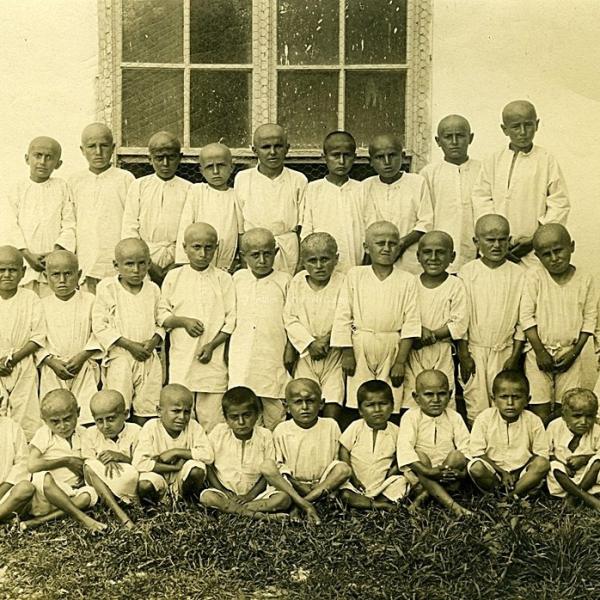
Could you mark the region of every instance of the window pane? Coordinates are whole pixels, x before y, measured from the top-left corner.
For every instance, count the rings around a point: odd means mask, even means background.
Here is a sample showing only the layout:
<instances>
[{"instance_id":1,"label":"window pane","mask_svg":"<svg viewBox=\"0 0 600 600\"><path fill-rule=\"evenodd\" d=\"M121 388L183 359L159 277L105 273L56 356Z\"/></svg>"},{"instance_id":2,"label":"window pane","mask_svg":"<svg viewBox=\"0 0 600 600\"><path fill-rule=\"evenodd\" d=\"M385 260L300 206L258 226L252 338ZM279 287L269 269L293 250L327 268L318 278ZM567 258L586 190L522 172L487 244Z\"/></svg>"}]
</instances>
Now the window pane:
<instances>
[{"instance_id":1,"label":"window pane","mask_svg":"<svg viewBox=\"0 0 600 600\"><path fill-rule=\"evenodd\" d=\"M152 134L160 130L167 130L182 138L183 132L183 71L178 69L123 69L122 76L122 144L129 147L146 146L148 140Z\"/></svg>"},{"instance_id":2,"label":"window pane","mask_svg":"<svg viewBox=\"0 0 600 600\"><path fill-rule=\"evenodd\" d=\"M247 72L228 71L224 72L192 70L191 75L190 87L191 99L190 131L192 147L199 147L212 142L221 141L231 147L242 147L250 144L250 112L249 103L251 83L251 75Z\"/></svg>"},{"instance_id":3,"label":"window pane","mask_svg":"<svg viewBox=\"0 0 600 600\"><path fill-rule=\"evenodd\" d=\"M320 147L323 139L328 132L337 129L338 81L338 72L332 72L278 71L278 122L287 130L290 142L293 146L310 147Z\"/></svg>"},{"instance_id":4,"label":"window pane","mask_svg":"<svg viewBox=\"0 0 600 600\"><path fill-rule=\"evenodd\" d=\"M123 23L122 46L122 60L126 62L139 62L178 63L183 62L183 0L122 0L122 17Z\"/></svg>"},{"instance_id":5,"label":"window pane","mask_svg":"<svg viewBox=\"0 0 600 600\"><path fill-rule=\"evenodd\" d=\"M190 50L192 63L218 64L247 63L252 63L252 49L251 45L252 27L252 0L191 0L190 11Z\"/></svg>"},{"instance_id":6,"label":"window pane","mask_svg":"<svg viewBox=\"0 0 600 600\"><path fill-rule=\"evenodd\" d=\"M317 64L333 64L338 63L339 9L339 0L279 0L278 7L277 36L278 57L277 62L282 65Z\"/></svg>"},{"instance_id":7,"label":"window pane","mask_svg":"<svg viewBox=\"0 0 600 600\"><path fill-rule=\"evenodd\" d=\"M366 1L346 0L346 62L350 64L390 64L406 62L406 47L407 31L406 0L370 0Z\"/></svg>"},{"instance_id":8,"label":"window pane","mask_svg":"<svg viewBox=\"0 0 600 600\"><path fill-rule=\"evenodd\" d=\"M346 96L345 127L353 133L359 147L366 147L374 134L388 131L396 133L404 139L405 125L405 92L406 76L405 72L373 71L346 71Z\"/></svg>"}]
</instances>

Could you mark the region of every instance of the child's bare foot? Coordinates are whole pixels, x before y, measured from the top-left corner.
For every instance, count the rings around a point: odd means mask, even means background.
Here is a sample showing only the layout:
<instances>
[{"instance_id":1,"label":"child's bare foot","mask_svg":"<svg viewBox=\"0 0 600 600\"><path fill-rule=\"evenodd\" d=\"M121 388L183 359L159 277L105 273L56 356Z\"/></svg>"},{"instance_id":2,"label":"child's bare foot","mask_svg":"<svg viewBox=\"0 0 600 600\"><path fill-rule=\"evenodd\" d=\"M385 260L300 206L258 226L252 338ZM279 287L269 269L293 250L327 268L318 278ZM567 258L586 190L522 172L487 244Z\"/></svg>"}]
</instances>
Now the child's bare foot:
<instances>
[{"instance_id":1,"label":"child's bare foot","mask_svg":"<svg viewBox=\"0 0 600 600\"><path fill-rule=\"evenodd\" d=\"M454 501L453 503L450 507L450 509L455 516L460 517L467 517L472 516L475 514L473 512L463 507Z\"/></svg>"},{"instance_id":2,"label":"child's bare foot","mask_svg":"<svg viewBox=\"0 0 600 600\"><path fill-rule=\"evenodd\" d=\"M321 524L321 520L316 510L312 504L307 502L307 505L302 507L304 511L309 522L310 523L317 525Z\"/></svg>"},{"instance_id":3,"label":"child's bare foot","mask_svg":"<svg viewBox=\"0 0 600 600\"><path fill-rule=\"evenodd\" d=\"M300 508L297 506L293 506L290 511L289 514L291 522L297 523L301 521L302 519L302 514Z\"/></svg>"},{"instance_id":4,"label":"child's bare foot","mask_svg":"<svg viewBox=\"0 0 600 600\"><path fill-rule=\"evenodd\" d=\"M80 521L82 525L92 533L101 533L105 531L108 527L107 525L96 520L86 515Z\"/></svg>"},{"instance_id":5,"label":"child's bare foot","mask_svg":"<svg viewBox=\"0 0 600 600\"><path fill-rule=\"evenodd\" d=\"M137 529L137 527L135 523L131 520L128 520L123 523L123 525L124 527L131 531Z\"/></svg>"},{"instance_id":6,"label":"child's bare foot","mask_svg":"<svg viewBox=\"0 0 600 600\"><path fill-rule=\"evenodd\" d=\"M425 502L429 497L429 493L425 490L421 490L423 491L419 492L411 504L409 505L408 510L410 514L414 514L420 510Z\"/></svg>"}]
</instances>

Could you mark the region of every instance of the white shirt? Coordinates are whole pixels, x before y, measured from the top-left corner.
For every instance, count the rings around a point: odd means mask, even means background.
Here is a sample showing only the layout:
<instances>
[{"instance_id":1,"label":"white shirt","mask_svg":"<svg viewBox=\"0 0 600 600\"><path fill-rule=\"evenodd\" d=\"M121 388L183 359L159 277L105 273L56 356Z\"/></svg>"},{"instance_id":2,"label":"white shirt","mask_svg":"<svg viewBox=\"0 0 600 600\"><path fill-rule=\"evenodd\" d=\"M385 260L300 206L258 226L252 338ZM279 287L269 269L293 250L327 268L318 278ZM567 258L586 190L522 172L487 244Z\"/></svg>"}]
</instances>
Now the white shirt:
<instances>
[{"instance_id":1,"label":"white shirt","mask_svg":"<svg viewBox=\"0 0 600 600\"><path fill-rule=\"evenodd\" d=\"M27 470L28 450L27 442L21 426L10 418L5 416L0 416L0 483L11 483L13 486L22 481L29 481L30 475Z\"/></svg>"},{"instance_id":2,"label":"white shirt","mask_svg":"<svg viewBox=\"0 0 600 600\"><path fill-rule=\"evenodd\" d=\"M593 455L595 458L600 452L600 425L594 423L592 429L583 434L580 439L577 448L573 451L568 447L574 437L574 433L569 429L563 418L558 418L549 423L546 431L549 442L549 453L564 465L571 456Z\"/></svg>"},{"instance_id":3,"label":"white shirt","mask_svg":"<svg viewBox=\"0 0 600 600\"><path fill-rule=\"evenodd\" d=\"M8 299L0 299L0 352L0 356L9 355L23 347L27 342L32 341L41 347L44 343L46 334L43 314L40 300L36 294L30 290L19 288L14 296Z\"/></svg>"},{"instance_id":4,"label":"white shirt","mask_svg":"<svg viewBox=\"0 0 600 600\"><path fill-rule=\"evenodd\" d=\"M136 448L141 430L140 426L136 424L126 422L120 433L113 439L105 437L99 429L95 425L85 430L82 453L85 458L96 458L104 451L109 450L123 454L131 459Z\"/></svg>"}]
</instances>

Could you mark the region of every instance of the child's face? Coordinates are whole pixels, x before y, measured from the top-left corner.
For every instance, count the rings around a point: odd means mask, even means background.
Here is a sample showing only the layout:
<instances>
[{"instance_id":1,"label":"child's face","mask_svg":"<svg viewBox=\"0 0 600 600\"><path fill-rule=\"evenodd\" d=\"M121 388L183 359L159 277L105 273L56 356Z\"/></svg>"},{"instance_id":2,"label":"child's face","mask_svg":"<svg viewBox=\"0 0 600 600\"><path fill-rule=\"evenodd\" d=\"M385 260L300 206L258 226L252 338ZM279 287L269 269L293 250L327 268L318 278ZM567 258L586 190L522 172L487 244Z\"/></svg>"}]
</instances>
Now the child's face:
<instances>
[{"instance_id":1,"label":"child's face","mask_svg":"<svg viewBox=\"0 0 600 600\"><path fill-rule=\"evenodd\" d=\"M506 259L508 253L510 236L508 228L501 225L491 225L493 226L481 228L481 231L477 232L474 241L482 257L490 263L503 263Z\"/></svg>"},{"instance_id":2,"label":"child's face","mask_svg":"<svg viewBox=\"0 0 600 600\"><path fill-rule=\"evenodd\" d=\"M157 176L161 179L167 181L174 177L181 161L181 151L178 145L172 144L168 144L157 147L154 147L149 150L150 161Z\"/></svg>"},{"instance_id":3,"label":"child's face","mask_svg":"<svg viewBox=\"0 0 600 600\"><path fill-rule=\"evenodd\" d=\"M267 130L267 134L256 137L253 149L260 163L272 171L276 171L283 167L285 158L289 149L289 146L283 134L278 134L276 128L271 131Z\"/></svg>"},{"instance_id":4,"label":"child's face","mask_svg":"<svg viewBox=\"0 0 600 600\"><path fill-rule=\"evenodd\" d=\"M404 156L402 148L397 146L392 139L382 137L375 141L370 149L370 164L383 181L392 181L396 179L402 168Z\"/></svg>"},{"instance_id":5,"label":"child's face","mask_svg":"<svg viewBox=\"0 0 600 600\"><path fill-rule=\"evenodd\" d=\"M62 438L69 439L74 432L77 424L78 412L77 407L70 403L65 403L54 407L46 413L42 413L42 418L52 433Z\"/></svg>"},{"instance_id":6,"label":"child's face","mask_svg":"<svg viewBox=\"0 0 600 600\"><path fill-rule=\"evenodd\" d=\"M426 274L433 277L438 276L445 272L449 265L454 260L455 254L444 237L431 235L425 240L421 240L417 253L417 258L423 269Z\"/></svg>"},{"instance_id":7,"label":"child's face","mask_svg":"<svg viewBox=\"0 0 600 600\"><path fill-rule=\"evenodd\" d=\"M15 251L4 251L0 253L0 290L9 294L17 290L19 283L24 275L25 269L22 260Z\"/></svg>"},{"instance_id":8,"label":"child's face","mask_svg":"<svg viewBox=\"0 0 600 600\"><path fill-rule=\"evenodd\" d=\"M299 426L306 429L311 427L317 422L320 409L321 409L323 402L319 393L311 387L304 385L294 385L290 390L289 387L286 396L285 403L288 411L295 423Z\"/></svg>"},{"instance_id":9,"label":"child's face","mask_svg":"<svg viewBox=\"0 0 600 600\"><path fill-rule=\"evenodd\" d=\"M107 169L110 165L115 145L110 134L102 129L99 128L95 130L91 129L82 140L81 151L87 162L91 171L96 173L100 173Z\"/></svg>"},{"instance_id":10,"label":"child's face","mask_svg":"<svg viewBox=\"0 0 600 600\"><path fill-rule=\"evenodd\" d=\"M147 252L143 247L136 246L114 259L114 264L115 268L119 274L122 281L131 286L138 286L142 285L143 281L147 274L150 264L150 259Z\"/></svg>"},{"instance_id":11,"label":"child's face","mask_svg":"<svg viewBox=\"0 0 600 600\"><path fill-rule=\"evenodd\" d=\"M107 406L105 407L101 407L99 410L93 411L93 417L96 425L104 437L108 439L114 439L120 434L124 427L127 416L127 412L120 407L112 406Z\"/></svg>"},{"instance_id":12,"label":"child's face","mask_svg":"<svg viewBox=\"0 0 600 600\"><path fill-rule=\"evenodd\" d=\"M417 381L416 389L413 393L413 397L418 405L425 414L432 417L436 417L442 414L447 407L450 399L450 394L447 380L434 374L430 374L428 377L423 377Z\"/></svg>"},{"instance_id":13,"label":"child's face","mask_svg":"<svg viewBox=\"0 0 600 600\"><path fill-rule=\"evenodd\" d=\"M164 427L169 433L177 435L186 428L191 418L192 404L192 400L186 395L177 395L173 394L173 396L162 402L158 409L159 417Z\"/></svg>"},{"instance_id":14,"label":"child's face","mask_svg":"<svg viewBox=\"0 0 600 600\"><path fill-rule=\"evenodd\" d=\"M213 150L209 149L207 151L203 151L200 156L200 170L207 183L215 189L223 191L228 189L228 181L233 169L232 158L230 153L224 150L217 149Z\"/></svg>"},{"instance_id":15,"label":"child's face","mask_svg":"<svg viewBox=\"0 0 600 600\"><path fill-rule=\"evenodd\" d=\"M445 161L456 164L461 164L467 160L468 156L468 148L473 139L473 135L470 130L468 123L464 119L452 118L443 120L438 130L438 134L435 139L437 144L443 152Z\"/></svg>"},{"instance_id":16,"label":"child's face","mask_svg":"<svg viewBox=\"0 0 600 600\"><path fill-rule=\"evenodd\" d=\"M339 177L343 177L347 176L351 169L355 159L356 154L354 144L344 136L334 137L328 142L324 152L324 157L328 172Z\"/></svg>"},{"instance_id":17,"label":"child's face","mask_svg":"<svg viewBox=\"0 0 600 600\"><path fill-rule=\"evenodd\" d=\"M569 270L572 253L574 250L574 242L558 232L550 234L546 234L540 237L539 242L536 241L535 253L546 270L552 275L560 275L565 273Z\"/></svg>"},{"instance_id":18,"label":"child's face","mask_svg":"<svg viewBox=\"0 0 600 600\"><path fill-rule=\"evenodd\" d=\"M385 428L393 410L393 402L383 394L377 394L369 393L362 401L359 405L358 412L370 428L381 430Z\"/></svg>"},{"instance_id":19,"label":"child's face","mask_svg":"<svg viewBox=\"0 0 600 600\"><path fill-rule=\"evenodd\" d=\"M364 245L366 251L369 255L373 265L389 266L393 265L398 255L399 245L399 235L395 230L389 229L380 229L368 235Z\"/></svg>"},{"instance_id":20,"label":"child's face","mask_svg":"<svg viewBox=\"0 0 600 600\"><path fill-rule=\"evenodd\" d=\"M536 116L527 105L521 105L517 104L505 113L503 122L501 128L505 135L509 137L513 149L523 151L528 151L532 145L535 134L537 131L539 121Z\"/></svg>"},{"instance_id":21,"label":"child's face","mask_svg":"<svg viewBox=\"0 0 600 600\"><path fill-rule=\"evenodd\" d=\"M324 246L303 251L302 256L302 263L308 274L309 278L319 283L327 283L330 279L333 272L338 262L338 255L334 253L328 248Z\"/></svg>"},{"instance_id":22,"label":"child's face","mask_svg":"<svg viewBox=\"0 0 600 600\"><path fill-rule=\"evenodd\" d=\"M236 438L242 440L249 440L252 436L254 427L257 421L259 415L254 404L249 402L236 407L229 407L224 413L226 423L233 432Z\"/></svg>"},{"instance_id":23,"label":"child's face","mask_svg":"<svg viewBox=\"0 0 600 600\"><path fill-rule=\"evenodd\" d=\"M504 381L500 381L495 387L493 391L493 396L495 404L504 420L508 422L515 422L526 407L529 401L529 397L526 390L521 383L517 382Z\"/></svg>"},{"instance_id":24,"label":"child's face","mask_svg":"<svg viewBox=\"0 0 600 600\"><path fill-rule=\"evenodd\" d=\"M218 247L217 239L208 231L206 232L196 232L186 236L184 244L184 250L190 262L190 266L196 270L205 270L210 264Z\"/></svg>"},{"instance_id":25,"label":"child's face","mask_svg":"<svg viewBox=\"0 0 600 600\"><path fill-rule=\"evenodd\" d=\"M268 239L263 242L257 242L250 245L242 252L243 257L248 267L256 278L261 278L267 276L273 271L274 260L278 250Z\"/></svg>"},{"instance_id":26,"label":"child's face","mask_svg":"<svg viewBox=\"0 0 600 600\"><path fill-rule=\"evenodd\" d=\"M562 417L570 431L576 435L583 435L591 430L596 422L597 412L596 406L592 403L585 399L573 398L569 404L563 404Z\"/></svg>"},{"instance_id":27,"label":"child's face","mask_svg":"<svg viewBox=\"0 0 600 600\"><path fill-rule=\"evenodd\" d=\"M42 139L35 139L31 144L25 157L26 161L30 169L30 177L34 182L41 183L49 179L53 171L61 166L62 162L60 158L60 149L50 140Z\"/></svg>"},{"instance_id":28,"label":"child's face","mask_svg":"<svg viewBox=\"0 0 600 600\"><path fill-rule=\"evenodd\" d=\"M46 263L46 273L49 286L57 298L62 299L69 299L74 293L78 283L80 272L75 262L66 258L51 257L53 258Z\"/></svg>"}]
</instances>

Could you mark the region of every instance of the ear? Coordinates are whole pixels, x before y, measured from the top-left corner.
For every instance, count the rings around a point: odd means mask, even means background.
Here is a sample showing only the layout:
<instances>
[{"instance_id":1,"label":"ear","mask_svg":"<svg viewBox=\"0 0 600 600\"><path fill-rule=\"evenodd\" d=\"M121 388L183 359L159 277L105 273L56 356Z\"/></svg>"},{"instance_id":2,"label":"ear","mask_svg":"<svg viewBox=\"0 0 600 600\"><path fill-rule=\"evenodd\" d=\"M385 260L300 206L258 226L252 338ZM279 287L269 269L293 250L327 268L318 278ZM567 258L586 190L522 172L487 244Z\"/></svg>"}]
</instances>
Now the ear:
<instances>
[{"instance_id":1,"label":"ear","mask_svg":"<svg viewBox=\"0 0 600 600\"><path fill-rule=\"evenodd\" d=\"M508 136L509 134L507 129L505 125L503 123L500 125L502 130L504 134L504 135Z\"/></svg>"},{"instance_id":2,"label":"ear","mask_svg":"<svg viewBox=\"0 0 600 600\"><path fill-rule=\"evenodd\" d=\"M288 143L286 143L285 148L285 153L286 157L288 152L289 152L290 148L290 144Z\"/></svg>"},{"instance_id":3,"label":"ear","mask_svg":"<svg viewBox=\"0 0 600 600\"><path fill-rule=\"evenodd\" d=\"M56 170L60 168L63 163L62 159L59 159L57 162L55 169Z\"/></svg>"},{"instance_id":4,"label":"ear","mask_svg":"<svg viewBox=\"0 0 600 600\"><path fill-rule=\"evenodd\" d=\"M256 156L257 152L256 148L254 144L252 144L251 147L252 152L253 152Z\"/></svg>"},{"instance_id":5,"label":"ear","mask_svg":"<svg viewBox=\"0 0 600 600\"><path fill-rule=\"evenodd\" d=\"M572 240L571 243L571 252L573 253L575 250L575 240Z\"/></svg>"},{"instance_id":6,"label":"ear","mask_svg":"<svg viewBox=\"0 0 600 600\"><path fill-rule=\"evenodd\" d=\"M438 147L441 147L440 140L438 136L436 135L434 138Z\"/></svg>"},{"instance_id":7,"label":"ear","mask_svg":"<svg viewBox=\"0 0 600 600\"><path fill-rule=\"evenodd\" d=\"M26 164L29 164L29 157L27 153L24 156Z\"/></svg>"},{"instance_id":8,"label":"ear","mask_svg":"<svg viewBox=\"0 0 600 600\"><path fill-rule=\"evenodd\" d=\"M368 255L369 253L368 246L366 241L363 242L363 246L364 252Z\"/></svg>"},{"instance_id":9,"label":"ear","mask_svg":"<svg viewBox=\"0 0 600 600\"><path fill-rule=\"evenodd\" d=\"M474 137L474 133L471 133L469 137L469 143L470 145L473 141Z\"/></svg>"},{"instance_id":10,"label":"ear","mask_svg":"<svg viewBox=\"0 0 600 600\"><path fill-rule=\"evenodd\" d=\"M536 119L536 124L535 131L537 131L539 127L540 119L538 119L540 118Z\"/></svg>"},{"instance_id":11,"label":"ear","mask_svg":"<svg viewBox=\"0 0 600 600\"><path fill-rule=\"evenodd\" d=\"M80 268L78 271L77 278L78 283L81 278L82 272L82 271Z\"/></svg>"},{"instance_id":12,"label":"ear","mask_svg":"<svg viewBox=\"0 0 600 600\"><path fill-rule=\"evenodd\" d=\"M456 258L456 251L453 251L451 254L450 259L451 257L451 263L452 261L453 263Z\"/></svg>"},{"instance_id":13,"label":"ear","mask_svg":"<svg viewBox=\"0 0 600 600\"><path fill-rule=\"evenodd\" d=\"M334 258L333 257L334 266L338 266L337 265L339 261L339 254L340 253L336 254Z\"/></svg>"},{"instance_id":14,"label":"ear","mask_svg":"<svg viewBox=\"0 0 600 600\"><path fill-rule=\"evenodd\" d=\"M278 246L275 246L274 252L274 256L276 256L279 251L280 250Z\"/></svg>"},{"instance_id":15,"label":"ear","mask_svg":"<svg viewBox=\"0 0 600 600\"><path fill-rule=\"evenodd\" d=\"M115 268L116 271L118 268L118 264L117 260L113 259L112 263L114 268Z\"/></svg>"},{"instance_id":16,"label":"ear","mask_svg":"<svg viewBox=\"0 0 600 600\"><path fill-rule=\"evenodd\" d=\"M84 148L85 147L81 146L79 147L82 154L83 156L84 154Z\"/></svg>"},{"instance_id":17,"label":"ear","mask_svg":"<svg viewBox=\"0 0 600 600\"><path fill-rule=\"evenodd\" d=\"M417 394L417 393L414 389L412 392L412 396L414 400L416 400L418 395Z\"/></svg>"}]
</instances>

